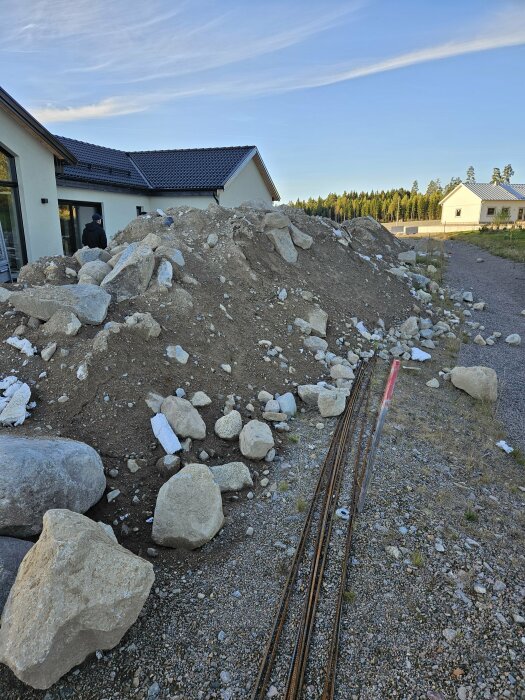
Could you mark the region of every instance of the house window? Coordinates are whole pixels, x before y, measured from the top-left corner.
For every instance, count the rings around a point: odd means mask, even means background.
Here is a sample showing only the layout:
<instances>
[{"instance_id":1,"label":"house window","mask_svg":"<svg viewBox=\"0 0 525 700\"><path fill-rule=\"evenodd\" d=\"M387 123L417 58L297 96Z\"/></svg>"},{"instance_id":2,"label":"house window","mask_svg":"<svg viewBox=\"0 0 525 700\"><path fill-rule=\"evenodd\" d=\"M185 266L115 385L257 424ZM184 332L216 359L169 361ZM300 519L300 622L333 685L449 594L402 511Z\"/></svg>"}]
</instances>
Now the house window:
<instances>
[{"instance_id":1,"label":"house window","mask_svg":"<svg viewBox=\"0 0 525 700\"><path fill-rule=\"evenodd\" d=\"M489 216L493 216L495 213L495 207L488 207L487 210L487 215Z\"/></svg>"},{"instance_id":2,"label":"house window","mask_svg":"<svg viewBox=\"0 0 525 700\"><path fill-rule=\"evenodd\" d=\"M456 217L460 217L461 215L461 210L462 212L461 208L459 208L455 210L455 215Z\"/></svg>"},{"instance_id":3,"label":"house window","mask_svg":"<svg viewBox=\"0 0 525 700\"><path fill-rule=\"evenodd\" d=\"M517 220L522 221L524 218L524 207L518 209L518 211Z\"/></svg>"},{"instance_id":4,"label":"house window","mask_svg":"<svg viewBox=\"0 0 525 700\"><path fill-rule=\"evenodd\" d=\"M145 213L142 206L141 205L137 205L136 208L136 215L139 216Z\"/></svg>"},{"instance_id":5,"label":"house window","mask_svg":"<svg viewBox=\"0 0 525 700\"><path fill-rule=\"evenodd\" d=\"M64 255L68 256L72 256L82 245L81 239L84 226L91 221L94 213L101 213L101 203L80 202L64 200L59 200L58 205L63 248Z\"/></svg>"},{"instance_id":6,"label":"house window","mask_svg":"<svg viewBox=\"0 0 525 700\"><path fill-rule=\"evenodd\" d=\"M11 271L15 272L21 268L27 260L19 201L17 177L14 157L0 148L0 225L6 245Z\"/></svg>"}]
</instances>

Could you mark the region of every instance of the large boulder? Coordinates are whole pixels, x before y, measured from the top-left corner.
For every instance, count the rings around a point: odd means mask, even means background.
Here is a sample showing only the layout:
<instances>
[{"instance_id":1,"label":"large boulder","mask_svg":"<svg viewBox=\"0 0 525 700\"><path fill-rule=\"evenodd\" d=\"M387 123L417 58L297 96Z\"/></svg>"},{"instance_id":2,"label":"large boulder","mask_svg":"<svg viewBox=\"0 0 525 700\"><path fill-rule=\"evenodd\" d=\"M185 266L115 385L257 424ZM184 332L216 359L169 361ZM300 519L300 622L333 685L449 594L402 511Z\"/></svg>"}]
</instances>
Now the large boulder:
<instances>
[{"instance_id":1,"label":"large boulder","mask_svg":"<svg viewBox=\"0 0 525 700\"><path fill-rule=\"evenodd\" d=\"M35 688L46 689L95 651L115 647L140 613L154 580L152 565L119 545L98 523L71 511L53 509L45 514L42 535L23 560L3 612L0 633L0 660L10 668L21 681Z\"/></svg>"},{"instance_id":2,"label":"large boulder","mask_svg":"<svg viewBox=\"0 0 525 700\"><path fill-rule=\"evenodd\" d=\"M152 535L153 539L157 544L174 548L193 549L200 547L212 539L222 526L224 521L220 488L215 482L209 468L202 464L189 464L163 484L158 494L155 508Z\"/></svg>"},{"instance_id":3,"label":"large boulder","mask_svg":"<svg viewBox=\"0 0 525 700\"><path fill-rule=\"evenodd\" d=\"M129 299L143 294L147 288L152 276L155 264L155 260L153 252L149 246L138 243L132 243L124 250L114 268L101 282L101 287L111 293L117 301Z\"/></svg>"},{"instance_id":4,"label":"large boulder","mask_svg":"<svg viewBox=\"0 0 525 700\"><path fill-rule=\"evenodd\" d=\"M417 335L419 331L418 318L415 316L410 316L401 324L399 329L402 335L408 338L413 337Z\"/></svg>"},{"instance_id":5,"label":"large boulder","mask_svg":"<svg viewBox=\"0 0 525 700\"><path fill-rule=\"evenodd\" d=\"M0 612L2 611L16 577L20 564L27 553L34 544L24 540L7 537L0 537Z\"/></svg>"},{"instance_id":6,"label":"large boulder","mask_svg":"<svg viewBox=\"0 0 525 700\"><path fill-rule=\"evenodd\" d=\"M297 408L295 399L294 395L290 392L286 392L285 394L278 396L277 400L278 406L278 410L290 417L295 416L297 412Z\"/></svg>"},{"instance_id":7,"label":"large boulder","mask_svg":"<svg viewBox=\"0 0 525 700\"><path fill-rule=\"evenodd\" d=\"M44 512L53 508L64 508L83 513L99 501L103 494L106 484L102 462L97 452L87 444L63 438L45 438L2 435L0 439L0 534L18 537L30 537L41 532Z\"/></svg>"},{"instance_id":8,"label":"large boulder","mask_svg":"<svg viewBox=\"0 0 525 700\"><path fill-rule=\"evenodd\" d=\"M84 324L97 325L102 323L106 317L108 308L112 297L104 290L94 285L86 284L75 284L77 285L45 286L31 288L18 292L14 292L10 297L9 302L15 309L27 315L46 321L52 317L57 311L64 311L72 313Z\"/></svg>"},{"instance_id":9,"label":"large boulder","mask_svg":"<svg viewBox=\"0 0 525 700\"><path fill-rule=\"evenodd\" d=\"M110 254L105 250L98 248L90 248L86 246L74 252L74 257L78 263L82 266L89 262L99 260L106 262L111 258Z\"/></svg>"},{"instance_id":10,"label":"large boulder","mask_svg":"<svg viewBox=\"0 0 525 700\"><path fill-rule=\"evenodd\" d=\"M274 228L267 231L266 234L273 244L276 250L287 263L296 263L298 256L298 254L289 232L287 228Z\"/></svg>"},{"instance_id":11,"label":"large boulder","mask_svg":"<svg viewBox=\"0 0 525 700\"><path fill-rule=\"evenodd\" d=\"M470 367L456 366L451 370L451 381L454 386L464 391L474 398L480 400L493 402L497 400L497 373L491 368L483 366L474 366Z\"/></svg>"},{"instance_id":12,"label":"large boulder","mask_svg":"<svg viewBox=\"0 0 525 700\"><path fill-rule=\"evenodd\" d=\"M243 428L240 434L239 441L240 450L243 455L250 459L263 459L270 449L274 448L274 440L271 430L267 424L257 420L250 420Z\"/></svg>"},{"instance_id":13,"label":"large boulder","mask_svg":"<svg viewBox=\"0 0 525 700\"><path fill-rule=\"evenodd\" d=\"M240 413L236 410L232 410L228 414L224 415L217 420L214 427L214 430L217 436L225 440L233 440L238 436L242 429L242 418Z\"/></svg>"},{"instance_id":14,"label":"large boulder","mask_svg":"<svg viewBox=\"0 0 525 700\"><path fill-rule=\"evenodd\" d=\"M317 384L316 385L309 384L305 385L301 385L297 387L298 394L302 401L309 405L316 406L318 405L318 398L320 393L326 389L322 386Z\"/></svg>"},{"instance_id":15,"label":"large boulder","mask_svg":"<svg viewBox=\"0 0 525 700\"><path fill-rule=\"evenodd\" d=\"M324 352L328 349L328 344L326 340L317 336L307 336L303 341L304 346L308 349L314 352L318 352L319 351Z\"/></svg>"},{"instance_id":16,"label":"large boulder","mask_svg":"<svg viewBox=\"0 0 525 700\"><path fill-rule=\"evenodd\" d=\"M288 229L291 224L290 219L286 215L279 212L270 212L265 215L264 220L264 227L268 229Z\"/></svg>"},{"instance_id":17,"label":"large boulder","mask_svg":"<svg viewBox=\"0 0 525 700\"><path fill-rule=\"evenodd\" d=\"M221 492L238 491L244 488L253 486L253 482L248 467L242 462L229 462L231 463L209 467L215 482L219 487Z\"/></svg>"},{"instance_id":18,"label":"large boulder","mask_svg":"<svg viewBox=\"0 0 525 700\"><path fill-rule=\"evenodd\" d=\"M184 438L189 437L195 439L204 439L206 435L206 426L201 416L188 400L174 396L169 396L161 403L161 411L166 417L170 425L178 437Z\"/></svg>"}]
</instances>

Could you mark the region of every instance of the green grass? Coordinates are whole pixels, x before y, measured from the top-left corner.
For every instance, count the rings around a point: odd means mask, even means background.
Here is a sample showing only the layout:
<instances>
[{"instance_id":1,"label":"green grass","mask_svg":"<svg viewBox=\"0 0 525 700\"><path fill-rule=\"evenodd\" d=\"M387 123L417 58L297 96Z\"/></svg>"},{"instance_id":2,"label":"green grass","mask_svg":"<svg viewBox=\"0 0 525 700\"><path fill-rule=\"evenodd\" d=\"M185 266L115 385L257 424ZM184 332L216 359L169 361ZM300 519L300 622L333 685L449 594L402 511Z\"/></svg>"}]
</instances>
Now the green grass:
<instances>
[{"instance_id":1,"label":"green grass","mask_svg":"<svg viewBox=\"0 0 525 700\"><path fill-rule=\"evenodd\" d=\"M474 511L469 508L465 511L465 519L469 522L478 522L479 518L479 517L478 513Z\"/></svg>"},{"instance_id":2,"label":"green grass","mask_svg":"<svg viewBox=\"0 0 525 700\"><path fill-rule=\"evenodd\" d=\"M355 602L356 596L356 595L355 591L351 590L345 590L343 594L344 601L351 604Z\"/></svg>"},{"instance_id":3,"label":"green grass","mask_svg":"<svg viewBox=\"0 0 525 700\"><path fill-rule=\"evenodd\" d=\"M288 482L286 481L280 481L278 485L278 491L284 493L288 491L290 487Z\"/></svg>"},{"instance_id":4,"label":"green grass","mask_svg":"<svg viewBox=\"0 0 525 700\"><path fill-rule=\"evenodd\" d=\"M511 455L518 465L523 466L525 466L525 455L520 448L516 448L511 454Z\"/></svg>"},{"instance_id":5,"label":"green grass","mask_svg":"<svg viewBox=\"0 0 525 700\"><path fill-rule=\"evenodd\" d=\"M305 512L307 508L307 502L304 498L300 497L299 497L296 502L296 508L299 513Z\"/></svg>"},{"instance_id":6,"label":"green grass","mask_svg":"<svg viewBox=\"0 0 525 700\"><path fill-rule=\"evenodd\" d=\"M514 230L492 231L482 232L484 231L470 231L451 234L448 237L452 240L458 240L471 243L490 252L495 255L513 260L519 262L525 262L525 230L521 229Z\"/></svg>"},{"instance_id":7,"label":"green grass","mask_svg":"<svg viewBox=\"0 0 525 700\"><path fill-rule=\"evenodd\" d=\"M300 436L296 434L288 434L288 440L294 443L299 443L300 439Z\"/></svg>"},{"instance_id":8,"label":"green grass","mask_svg":"<svg viewBox=\"0 0 525 700\"><path fill-rule=\"evenodd\" d=\"M421 552L417 551L414 551L411 556L411 561L413 566L420 568L423 566L424 562L424 558Z\"/></svg>"}]
</instances>

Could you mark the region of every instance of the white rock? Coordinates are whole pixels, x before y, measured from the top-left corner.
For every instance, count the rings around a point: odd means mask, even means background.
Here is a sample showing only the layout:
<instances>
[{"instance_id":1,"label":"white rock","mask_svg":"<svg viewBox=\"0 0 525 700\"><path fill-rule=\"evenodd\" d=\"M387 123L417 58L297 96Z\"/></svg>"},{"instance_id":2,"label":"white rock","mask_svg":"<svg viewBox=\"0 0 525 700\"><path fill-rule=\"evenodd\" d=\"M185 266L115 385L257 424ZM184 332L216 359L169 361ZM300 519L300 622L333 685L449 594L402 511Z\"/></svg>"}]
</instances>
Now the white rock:
<instances>
[{"instance_id":1,"label":"white rock","mask_svg":"<svg viewBox=\"0 0 525 700\"><path fill-rule=\"evenodd\" d=\"M467 291L462 294L462 300L468 302L473 302L473 296L472 292L468 291Z\"/></svg>"},{"instance_id":2,"label":"white rock","mask_svg":"<svg viewBox=\"0 0 525 700\"><path fill-rule=\"evenodd\" d=\"M317 335L322 337L326 336L327 325L328 319L328 314L323 310L319 308L315 308L309 313L308 320L313 332Z\"/></svg>"},{"instance_id":3,"label":"white rock","mask_svg":"<svg viewBox=\"0 0 525 700\"><path fill-rule=\"evenodd\" d=\"M337 379L354 380L354 373L350 367L341 364L337 364L332 366L330 370L330 375L333 379Z\"/></svg>"},{"instance_id":4,"label":"white rock","mask_svg":"<svg viewBox=\"0 0 525 700\"><path fill-rule=\"evenodd\" d=\"M280 411L285 414L289 417L295 416L297 412L297 408L295 399L294 395L290 392L286 392L285 394L280 395L277 399L278 406Z\"/></svg>"},{"instance_id":5,"label":"white rock","mask_svg":"<svg viewBox=\"0 0 525 700\"><path fill-rule=\"evenodd\" d=\"M298 254L291 237L288 229L280 229L274 228L265 232L268 237L272 242L276 250L286 263L295 263L297 260Z\"/></svg>"},{"instance_id":6,"label":"white rock","mask_svg":"<svg viewBox=\"0 0 525 700\"><path fill-rule=\"evenodd\" d=\"M164 259L160 263L157 270L157 284L162 287L170 288L172 287L173 269L172 263L168 260Z\"/></svg>"},{"instance_id":7,"label":"white rock","mask_svg":"<svg viewBox=\"0 0 525 700\"><path fill-rule=\"evenodd\" d=\"M190 399L190 403L196 408L204 407L210 405L212 402L211 398L203 391L196 391Z\"/></svg>"},{"instance_id":8,"label":"white rock","mask_svg":"<svg viewBox=\"0 0 525 700\"><path fill-rule=\"evenodd\" d=\"M253 486L253 481L248 468L243 462L231 462L230 463L209 467L214 480L218 485L221 492L238 491L244 488Z\"/></svg>"},{"instance_id":9,"label":"white rock","mask_svg":"<svg viewBox=\"0 0 525 700\"><path fill-rule=\"evenodd\" d=\"M220 488L214 481L210 468L201 464L189 464L163 484L158 493L154 515L152 537L156 543L164 546L187 549L194 549L200 547L212 539L224 524Z\"/></svg>"},{"instance_id":10,"label":"white rock","mask_svg":"<svg viewBox=\"0 0 525 700\"><path fill-rule=\"evenodd\" d=\"M231 365L229 364L221 364L220 367L225 373L230 374L231 374L232 370Z\"/></svg>"},{"instance_id":11,"label":"white rock","mask_svg":"<svg viewBox=\"0 0 525 700\"><path fill-rule=\"evenodd\" d=\"M26 684L39 689L47 689L96 650L114 648L138 617L154 581L152 565L123 548L95 522L81 515L65 510L49 510L44 516L43 531L38 541L25 556L3 612L0 634L0 659Z\"/></svg>"},{"instance_id":12,"label":"white rock","mask_svg":"<svg viewBox=\"0 0 525 700\"><path fill-rule=\"evenodd\" d=\"M36 352L36 347L34 347L28 339L22 339L16 336L8 337L4 342L14 348L15 348L27 356L32 357Z\"/></svg>"},{"instance_id":13,"label":"white rock","mask_svg":"<svg viewBox=\"0 0 525 700\"><path fill-rule=\"evenodd\" d=\"M233 410L219 418L216 422L214 428L216 435L222 439L229 440L235 439L240 433L242 429L242 418L240 413L236 410Z\"/></svg>"},{"instance_id":14,"label":"white rock","mask_svg":"<svg viewBox=\"0 0 525 700\"><path fill-rule=\"evenodd\" d=\"M347 354L347 358L348 362L352 365L356 365L359 361L359 356L355 353L353 351L349 351Z\"/></svg>"},{"instance_id":15,"label":"white rock","mask_svg":"<svg viewBox=\"0 0 525 700\"><path fill-rule=\"evenodd\" d=\"M426 382L426 386L430 387L431 388L439 388L440 385L439 382L436 378L432 378L432 379Z\"/></svg>"},{"instance_id":16,"label":"white rock","mask_svg":"<svg viewBox=\"0 0 525 700\"><path fill-rule=\"evenodd\" d=\"M179 345L171 345L166 348L166 353L169 358L174 359L179 363L183 365L187 364L189 358L189 354Z\"/></svg>"},{"instance_id":17,"label":"white rock","mask_svg":"<svg viewBox=\"0 0 525 700\"><path fill-rule=\"evenodd\" d=\"M322 417L327 417L338 416L344 412L346 405L346 399L348 395L348 390L338 389L333 390L324 390L319 393L318 398L318 408Z\"/></svg>"},{"instance_id":18,"label":"white rock","mask_svg":"<svg viewBox=\"0 0 525 700\"><path fill-rule=\"evenodd\" d=\"M147 339L159 337L161 331L161 326L153 317L149 312L142 313L140 312L136 312L125 318L125 326L132 329L140 334Z\"/></svg>"},{"instance_id":19,"label":"white rock","mask_svg":"<svg viewBox=\"0 0 525 700\"><path fill-rule=\"evenodd\" d=\"M202 418L196 409L185 399L174 396L169 396L162 402L161 411L166 417L170 425L178 436L184 438L189 437L195 439L204 439L206 435L206 427Z\"/></svg>"},{"instance_id":20,"label":"white rock","mask_svg":"<svg viewBox=\"0 0 525 700\"><path fill-rule=\"evenodd\" d=\"M53 343L48 344L45 348L41 350L41 356L44 361L47 362L51 359L55 352L57 348L57 343L55 342L51 342Z\"/></svg>"},{"instance_id":21,"label":"white rock","mask_svg":"<svg viewBox=\"0 0 525 700\"><path fill-rule=\"evenodd\" d=\"M431 359L431 355L428 353L416 347L411 347L411 359L414 361L419 361L423 362Z\"/></svg>"},{"instance_id":22,"label":"white rock","mask_svg":"<svg viewBox=\"0 0 525 700\"><path fill-rule=\"evenodd\" d=\"M505 342L511 346L519 346L521 343L521 338L519 334L515 333L506 337Z\"/></svg>"},{"instance_id":23,"label":"white rock","mask_svg":"<svg viewBox=\"0 0 525 700\"><path fill-rule=\"evenodd\" d=\"M21 383L11 395L7 403L0 412L0 425L5 426L18 426L24 423L27 413L27 408L31 395L30 387L25 383ZM1 503L7 499L4 494L1 498Z\"/></svg>"},{"instance_id":24,"label":"white rock","mask_svg":"<svg viewBox=\"0 0 525 700\"><path fill-rule=\"evenodd\" d=\"M497 400L497 373L491 368L480 366L465 367L457 366L452 369L450 377L452 384L456 387L464 391L476 399L481 400L487 400L492 402Z\"/></svg>"},{"instance_id":25,"label":"white rock","mask_svg":"<svg viewBox=\"0 0 525 700\"><path fill-rule=\"evenodd\" d=\"M265 390L261 390L258 394L258 400L262 403L266 404L268 401L273 400L273 395Z\"/></svg>"},{"instance_id":26,"label":"white rock","mask_svg":"<svg viewBox=\"0 0 525 700\"><path fill-rule=\"evenodd\" d=\"M110 273L101 281L101 286L114 297L117 302L141 295L146 291L154 269L155 261L151 247L140 243L132 243L127 247Z\"/></svg>"},{"instance_id":27,"label":"white rock","mask_svg":"<svg viewBox=\"0 0 525 700\"><path fill-rule=\"evenodd\" d=\"M309 405L316 406L318 405L318 398L320 393L325 390L323 386L319 385L307 384L309 385L300 385L297 390L298 394L302 401Z\"/></svg>"},{"instance_id":28,"label":"white rock","mask_svg":"<svg viewBox=\"0 0 525 700\"><path fill-rule=\"evenodd\" d=\"M487 344L484 338L479 334L475 336L473 340L474 343L481 346L485 346Z\"/></svg>"},{"instance_id":29,"label":"white rock","mask_svg":"<svg viewBox=\"0 0 525 700\"><path fill-rule=\"evenodd\" d=\"M313 243L313 238L309 235L303 232L293 224L290 224L289 229L290 230L293 243L298 247L305 250L310 249Z\"/></svg>"},{"instance_id":30,"label":"white rock","mask_svg":"<svg viewBox=\"0 0 525 700\"><path fill-rule=\"evenodd\" d=\"M268 451L274 447L274 441L271 430L267 424L257 420L250 420L242 429L239 439L239 445L241 453L246 457L250 459L264 459Z\"/></svg>"}]
</instances>

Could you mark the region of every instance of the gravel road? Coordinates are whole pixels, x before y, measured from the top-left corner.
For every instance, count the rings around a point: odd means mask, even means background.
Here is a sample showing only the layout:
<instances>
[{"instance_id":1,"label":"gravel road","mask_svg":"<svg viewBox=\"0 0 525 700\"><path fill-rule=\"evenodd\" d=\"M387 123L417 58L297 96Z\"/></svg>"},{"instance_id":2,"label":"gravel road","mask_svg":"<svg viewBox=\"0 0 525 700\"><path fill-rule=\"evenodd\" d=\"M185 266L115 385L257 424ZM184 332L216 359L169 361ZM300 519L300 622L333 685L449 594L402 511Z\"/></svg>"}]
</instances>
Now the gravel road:
<instances>
[{"instance_id":1,"label":"gravel road","mask_svg":"<svg viewBox=\"0 0 525 700\"><path fill-rule=\"evenodd\" d=\"M446 281L455 288L472 291L475 301L484 301L488 304L484 311L472 311L472 320L483 325L472 333L473 338L478 332L485 337L498 330L502 335L493 345L481 346L473 343L463 344L457 363L467 365L486 365L496 370L500 384L500 397L497 414L508 431L508 442L525 452L525 316L520 315L525 306L525 264L517 263L495 256L470 244L447 242L447 252L451 254L446 274ZM511 333L518 333L523 339L521 346L512 348L504 340ZM476 262L481 257L482 263Z\"/></svg>"}]
</instances>

